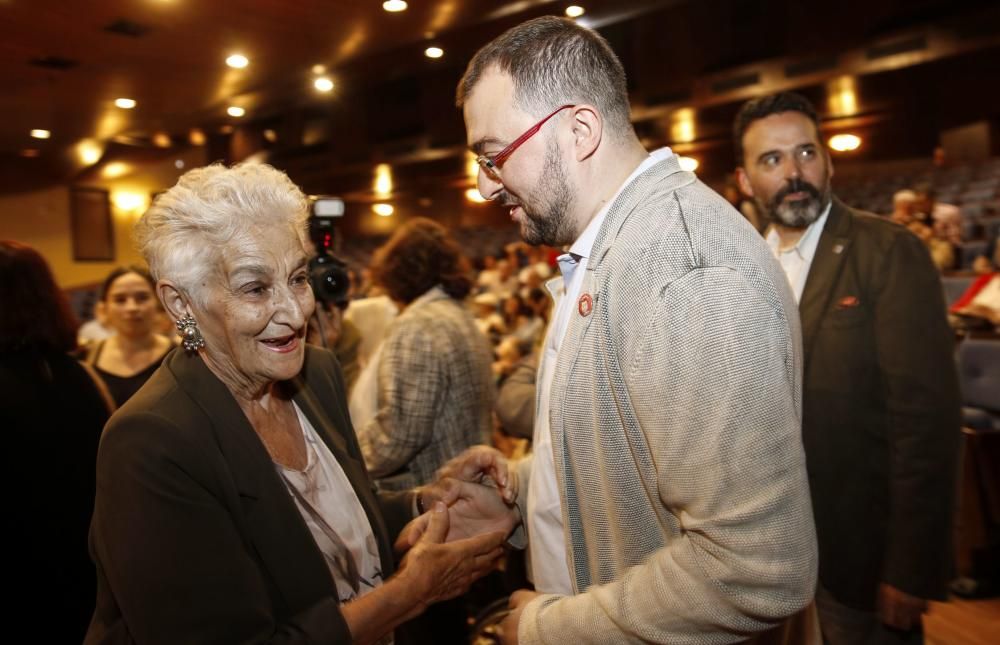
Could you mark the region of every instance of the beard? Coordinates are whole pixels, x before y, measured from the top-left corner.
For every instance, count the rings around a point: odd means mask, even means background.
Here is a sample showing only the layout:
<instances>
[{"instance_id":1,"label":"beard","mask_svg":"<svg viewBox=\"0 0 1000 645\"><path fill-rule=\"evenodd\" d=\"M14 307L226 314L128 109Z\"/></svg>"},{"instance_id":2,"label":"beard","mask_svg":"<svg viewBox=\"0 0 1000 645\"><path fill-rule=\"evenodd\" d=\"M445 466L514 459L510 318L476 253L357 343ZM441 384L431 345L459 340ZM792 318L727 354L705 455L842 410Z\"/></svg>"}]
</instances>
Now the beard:
<instances>
[{"instance_id":1,"label":"beard","mask_svg":"<svg viewBox=\"0 0 1000 645\"><path fill-rule=\"evenodd\" d=\"M778 190L768 202L758 205L772 220L790 228L806 228L818 219L830 200L830 195L828 183L821 189L800 178L795 178L788 180L785 186ZM784 201L786 196L798 192L802 192L808 194L806 198L788 202Z\"/></svg>"},{"instance_id":2,"label":"beard","mask_svg":"<svg viewBox=\"0 0 1000 645\"><path fill-rule=\"evenodd\" d=\"M514 197L504 189L498 201L504 206L519 206L523 212L523 217L520 223L520 233L523 240L532 246L545 245L555 247L565 246L575 241L575 233L568 220L569 207L572 200L572 193L560 155L560 151L554 140L550 140L541 177L539 181L525 200Z\"/></svg>"}]
</instances>

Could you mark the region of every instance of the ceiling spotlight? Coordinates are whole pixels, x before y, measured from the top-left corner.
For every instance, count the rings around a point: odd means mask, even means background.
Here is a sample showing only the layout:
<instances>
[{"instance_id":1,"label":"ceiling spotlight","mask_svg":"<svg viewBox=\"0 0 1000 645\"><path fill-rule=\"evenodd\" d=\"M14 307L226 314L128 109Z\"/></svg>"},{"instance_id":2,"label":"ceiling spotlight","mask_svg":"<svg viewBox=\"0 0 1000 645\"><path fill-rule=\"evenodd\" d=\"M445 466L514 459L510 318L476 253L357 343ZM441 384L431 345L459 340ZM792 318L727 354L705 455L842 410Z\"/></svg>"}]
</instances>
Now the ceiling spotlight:
<instances>
[{"instance_id":1,"label":"ceiling spotlight","mask_svg":"<svg viewBox=\"0 0 1000 645\"><path fill-rule=\"evenodd\" d=\"M241 107L237 106L229 106L227 109L227 114L233 117L239 118L245 116L245 109Z\"/></svg>"},{"instance_id":2,"label":"ceiling spotlight","mask_svg":"<svg viewBox=\"0 0 1000 645\"><path fill-rule=\"evenodd\" d=\"M677 158L681 169L690 172L694 172L699 166L699 161L691 157L681 156Z\"/></svg>"},{"instance_id":3,"label":"ceiling spotlight","mask_svg":"<svg viewBox=\"0 0 1000 645\"><path fill-rule=\"evenodd\" d=\"M861 138L853 134L837 134L830 138L829 145L833 150L840 152L852 151L858 149L862 142Z\"/></svg>"},{"instance_id":4,"label":"ceiling spotlight","mask_svg":"<svg viewBox=\"0 0 1000 645\"><path fill-rule=\"evenodd\" d=\"M487 200L482 195L478 188L472 187L474 188L468 188L464 193L467 200L473 203L485 203Z\"/></svg>"},{"instance_id":5,"label":"ceiling spotlight","mask_svg":"<svg viewBox=\"0 0 1000 645\"><path fill-rule=\"evenodd\" d=\"M384 10L388 12L397 12L404 11L408 6L407 2L403 0L386 0L382 5Z\"/></svg>"},{"instance_id":6,"label":"ceiling spotlight","mask_svg":"<svg viewBox=\"0 0 1000 645\"><path fill-rule=\"evenodd\" d=\"M326 66L321 64L314 64L311 69L312 73L316 75L321 75L326 73Z\"/></svg>"},{"instance_id":7,"label":"ceiling spotlight","mask_svg":"<svg viewBox=\"0 0 1000 645\"><path fill-rule=\"evenodd\" d=\"M313 80L314 87L317 91L324 92L330 92L334 87L334 83L330 78L326 77L320 77Z\"/></svg>"},{"instance_id":8,"label":"ceiling spotlight","mask_svg":"<svg viewBox=\"0 0 1000 645\"><path fill-rule=\"evenodd\" d=\"M115 106L122 109L131 109L135 108L137 104L134 99L126 98L117 98L114 102Z\"/></svg>"},{"instance_id":9,"label":"ceiling spotlight","mask_svg":"<svg viewBox=\"0 0 1000 645\"><path fill-rule=\"evenodd\" d=\"M393 206L389 204L385 203L375 203L372 207L373 212L380 216L385 217L391 216L393 214L394 210Z\"/></svg>"},{"instance_id":10,"label":"ceiling spotlight","mask_svg":"<svg viewBox=\"0 0 1000 645\"><path fill-rule=\"evenodd\" d=\"M435 59L443 57L444 51L439 47L433 46L425 49L425 56L429 58Z\"/></svg>"},{"instance_id":11,"label":"ceiling spotlight","mask_svg":"<svg viewBox=\"0 0 1000 645\"><path fill-rule=\"evenodd\" d=\"M230 67L237 69L242 69L248 66L249 62L248 58L241 54L232 54L226 58L226 64Z\"/></svg>"},{"instance_id":12,"label":"ceiling spotlight","mask_svg":"<svg viewBox=\"0 0 1000 645\"><path fill-rule=\"evenodd\" d=\"M189 133L189 141L191 145L198 146L204 145L206 142L206 136L203 130L196 128L192 128Z\"/></svg>"},{"instance_id":13,"label":"ceiling spotlight","mask_svg":"<svg viewBox=\"0 0 1000 645\"><path fill-rule=\"evenodd\" d=\"M29 135L33 138L40 139L49 139L52 133L48 130L42 129L32 129Z\"/></svg>"},{"instance_id":14,"label":"ceiling spotlight","mask_svg":"<svg viewBox=\"0 0 1000 645\"><path fill-rule=\"evenodd\" d=\"M152 142L156 147L165 148L169 148L172 144L171 138L167 133L163 132L156 132L152 138Z\"/></svg>"},{"instance_id":15,"label":"ceiling spotlight","mask_svg":"<svg viewBox=\"0 0 1000 645\"><path fill-rule=\"evenodd\" d=\"M585 9L583 7L575 5L570 5L565 9L565 13L568 17L573 18L579 17L585 13Z\"/></svg>"}]
</instances>

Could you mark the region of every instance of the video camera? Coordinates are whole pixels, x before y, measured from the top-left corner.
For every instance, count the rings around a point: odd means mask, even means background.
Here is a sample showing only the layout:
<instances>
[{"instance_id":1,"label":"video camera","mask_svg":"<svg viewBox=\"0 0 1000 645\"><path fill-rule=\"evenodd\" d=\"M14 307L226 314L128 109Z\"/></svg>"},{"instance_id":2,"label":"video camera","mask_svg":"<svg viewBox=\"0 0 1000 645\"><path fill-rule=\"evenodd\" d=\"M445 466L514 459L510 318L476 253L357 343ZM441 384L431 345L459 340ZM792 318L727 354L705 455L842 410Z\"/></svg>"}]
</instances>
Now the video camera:
<instances>
[{"instance_id":1,"label":"video camera","mask_svg":"<svg viewBox=\"0 0 1000 645\"><path fill-rule=\"evenodd\" d=\"M333 253L336 239L335 221L344 215L345 209L344 200L335 197L321 196L311 199L311 209L309 221L309 235L318 254L309 261L309 278L316 300L322 304L345 308L349 302L350 280L346 264Z\"/></svg>"}]
</instances>

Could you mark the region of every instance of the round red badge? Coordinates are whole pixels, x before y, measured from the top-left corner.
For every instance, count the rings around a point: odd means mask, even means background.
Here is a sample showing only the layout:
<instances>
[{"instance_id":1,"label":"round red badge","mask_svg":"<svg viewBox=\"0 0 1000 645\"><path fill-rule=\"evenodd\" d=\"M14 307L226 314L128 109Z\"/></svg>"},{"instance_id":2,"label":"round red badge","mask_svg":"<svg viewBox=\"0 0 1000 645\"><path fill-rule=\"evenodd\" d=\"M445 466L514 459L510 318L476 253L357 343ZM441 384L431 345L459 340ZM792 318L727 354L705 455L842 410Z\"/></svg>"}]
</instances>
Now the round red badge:
<instances>
[{"instance_id":1,"label":"round red badge","mask_svg":"<svg viewBox=\"0 0 1000 645\"><path fill-rule=\"evenodd\" d=\"M593 300L590 294L584 294L579 298L578 305L578 310L580 315L585 317L590 315L593 309Z\"/></svg>"}]
</instances>

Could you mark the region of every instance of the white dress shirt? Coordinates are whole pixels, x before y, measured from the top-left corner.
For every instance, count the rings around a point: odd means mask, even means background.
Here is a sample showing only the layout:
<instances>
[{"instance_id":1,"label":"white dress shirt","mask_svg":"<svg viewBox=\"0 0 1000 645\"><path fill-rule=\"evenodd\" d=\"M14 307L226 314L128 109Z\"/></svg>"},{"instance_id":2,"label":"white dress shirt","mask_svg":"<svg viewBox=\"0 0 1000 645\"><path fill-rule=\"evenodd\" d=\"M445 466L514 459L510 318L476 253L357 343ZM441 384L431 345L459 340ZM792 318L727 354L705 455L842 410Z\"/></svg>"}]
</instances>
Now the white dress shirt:
<instances>
[{"instance_id":1,"label":"white dress shirt","mask_svg":"<svg viewBox=\"0 0 1000 645\"><path fill-rule=\"evenodd\" d=\"M672 155L670 148L662 148L650 154L632 173L598 212L566 253L557 258L563 279L556 278L546 284L556 302L555 312L545 340L538 374L539 398L536 412L527 517L532 580L538 592L573 595L573 585L568 563L561 499L555 474L550 426L550 395L556 361L572 313L576 311L580 289L594 242L610 206L630 183L647 169Z\"/></svg>"},{"instance_id":2,"label":"white dress shirt","mask_svg":"<svg viewBox=\"0 0 1000 645\"><path fill-rule=\"evenodd\" d=\"M808 273L816 251L817 246L829 214L832 204L832 200L818 219L808 226L805 232L793 247L782 249L780 243L780 238L774 226L770 227L766 235L766 241L782 267L798 303L801 299Z\"/></svg>"}]
</instances>

